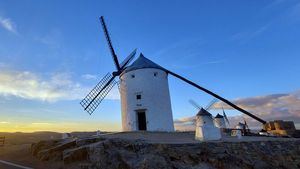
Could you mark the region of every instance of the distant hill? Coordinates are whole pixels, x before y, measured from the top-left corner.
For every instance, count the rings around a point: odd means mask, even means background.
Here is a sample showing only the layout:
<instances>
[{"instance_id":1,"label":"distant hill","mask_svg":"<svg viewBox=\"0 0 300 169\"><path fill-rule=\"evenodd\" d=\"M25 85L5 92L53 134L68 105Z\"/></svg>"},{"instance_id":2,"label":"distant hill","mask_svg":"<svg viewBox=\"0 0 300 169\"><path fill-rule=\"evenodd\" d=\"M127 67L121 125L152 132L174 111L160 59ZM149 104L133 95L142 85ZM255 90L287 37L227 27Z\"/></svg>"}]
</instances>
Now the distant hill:
<instances>
[{"instance_id":1,"label":"distant hill","mask_svg":"<svg viewBox=\"0 0 300 169\"><path fill-rule=\"evenodd\" d=\"M12 133L8 132L0 132L0 136L5 136L6 138L6 144L16 145L23 144L29 144L41 141L42 140L61 139L62 137L62 133L47 131L41 131L37 132L27 133L20 132L16 132ZM94 135L97 133L95 132L71 132L71 135L75 137L85 137L89 136Z\"/></svg>"}]
</instances>

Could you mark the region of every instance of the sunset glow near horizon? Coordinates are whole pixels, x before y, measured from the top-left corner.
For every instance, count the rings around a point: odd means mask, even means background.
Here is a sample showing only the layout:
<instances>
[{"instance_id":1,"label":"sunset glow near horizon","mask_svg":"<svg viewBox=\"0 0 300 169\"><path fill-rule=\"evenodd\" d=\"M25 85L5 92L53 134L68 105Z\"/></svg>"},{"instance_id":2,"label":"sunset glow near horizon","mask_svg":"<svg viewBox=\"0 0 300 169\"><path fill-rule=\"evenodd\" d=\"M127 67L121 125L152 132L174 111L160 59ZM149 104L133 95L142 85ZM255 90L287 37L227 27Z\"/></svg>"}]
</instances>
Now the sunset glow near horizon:
<instances>
[{"instance_id":1,"label":"sunset glow near horizon","mask_svg":"<svg viewBox=\"0 0 300 169\"><path fill-rule=\"evenodd\" d=\"M0 132L10 132L55 131L60 132L83 131L121 131L121 112L118 88L116 86L91 117L84 111L79 103L107 72L113 72L115 68L99 20L99 16L104 16L120 63L134 49L156 63L192 80L198 84L211 90L232 101L267 121L276 119L293 120L298 128L300 123L300 65L300 2L296 0L285 1L277 0L247 1L201 1L140 1L136 0L111 2L107 1L78 1L71 3L67 1L39 1L35 0L23 1L12 0L8 1L0 1ZM170 76L169 81L173 115L176 128L185 130L190 127L190 119L198 112L187 100L192 99L204 107L211 101L212 97ZM226 113L234 123L243 119L238 112L218 103L211 114L222 113L221 107L225 107ZM245 117L254 126L258 124Z\"/></svg>"}]
</instances>

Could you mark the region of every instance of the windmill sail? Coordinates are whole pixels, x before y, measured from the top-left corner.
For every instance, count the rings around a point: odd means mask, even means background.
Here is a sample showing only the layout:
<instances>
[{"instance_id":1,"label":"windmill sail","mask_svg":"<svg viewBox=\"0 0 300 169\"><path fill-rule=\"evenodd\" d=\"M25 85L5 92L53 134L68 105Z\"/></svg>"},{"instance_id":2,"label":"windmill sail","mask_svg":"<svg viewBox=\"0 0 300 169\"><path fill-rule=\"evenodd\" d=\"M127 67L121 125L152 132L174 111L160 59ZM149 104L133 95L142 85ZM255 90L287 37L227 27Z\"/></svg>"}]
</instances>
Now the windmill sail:
<instances>
[{"instance_id":1,"label":"windmill sail","mask_svg":"<svg viewBox=\"0 0 300 169\"><path fill-rule=\"evenodd\" d=\"M222 108L223 112L223 116L228 124L229 125L230 125L229 121L223 107Z\"/></svg>"},{"instance_id":2,"label":"windmill sail","mask_svg":"<svg viewBox=\"0 0 300 169\"><path fill-rule=\"evenodd\" d=\"M249 129L249 127L245 119L246 118L243 118L246 129Z\"/></svg>"},{"instance_id":3,"label":"windmill sail","mask_svg":"<svg viewBox=\"0 0 300 169\"><path fill-rule=\"evenodd\" d=\"M214 104L219 100L215 98L206 106L205 110L207 110L207 111L211 109Z\"/></svg>"},{"instance_id":4,"label":"windmill sail","mask_svg":"<svg viewBox=\"0 0 300 169\"><path fill-rule=\"evenodd\" d=\"M111 74L106 74L101 80L88 94L80 103L81 105L84 109L86 111L91 115L98 106L106 96L111 90L117 82L114 80L116 76L119 76L124 70L134 57L136 53L136 49L128 56L125 59L121 64L120 66L118 59L118 58L112 45L112 43L103 16L101 16L100 19L101 24L103 28L105 37L107 41L113 60L117 70Z\"/></svg>"},{"instance_id":5,"label":"windmill sail","mask_svg":"<svg viewBox=\"0 0 300 169\"><path fill-rule=\"evenodd\" d=\"M120 66L122 70L123 69L124 69L127 64L131 62L131 61L134 57L136 53L136 49L137 50L136 48L131 54L130 52L130 55L125 58L123 62L122 62Z\"/></svg>"},{"instance_id":6,"label":"windmill sail","mask_svg":"<svg viewBox=\"0 0 300 169\"><path fill-rule=\"evenodd\" d=\"M120 71L120 67L117 56L115 53L114 49L112 45L112 42L111 42L109 34L105 23L104 18L102 15L100 18L100 21L102 25L106 39L108 43L109 48L111 52L115 65L117 70Z\"/></svg>"},{"instance_id":7,"label":"windmill sail","mask_svg":"<svg viewBox=\"0 0 300 169\"><path fill-rule=\"evenodd\" d=\"M110 91L116 83L116 82L111 74L107 73L103 78L89 93L80 103L84 109L86 111L91 115L98 106L102 101L105 97Z\"/></svg>"},{"instance_id":8,"label":"windmill sail","mask_svg":"<svg viewBox=\"0 0 300 169\"><path fill-rule=\"evenodd\" d=\"M197 109L199 110L198 115L199 113L204 114L209 114L209 117L213 119L213 118L209 112L208 111L208 110L203 108L194 101L194 100L191 99L189 100L190 104L191 104ZM211 104L210 102L208 106Z\"/></svg>"},{"instance_id":9,"label":"windmill sail","mask_svg":"<svg viewBox=\"0 0 300 169\"><path fill-rule=\"evenodd\" d=\"M191 105L192 104L195 108L200 110L202 107L198 105L195 101L190 99L189 101Z\"/></svg>"}]
</instances>

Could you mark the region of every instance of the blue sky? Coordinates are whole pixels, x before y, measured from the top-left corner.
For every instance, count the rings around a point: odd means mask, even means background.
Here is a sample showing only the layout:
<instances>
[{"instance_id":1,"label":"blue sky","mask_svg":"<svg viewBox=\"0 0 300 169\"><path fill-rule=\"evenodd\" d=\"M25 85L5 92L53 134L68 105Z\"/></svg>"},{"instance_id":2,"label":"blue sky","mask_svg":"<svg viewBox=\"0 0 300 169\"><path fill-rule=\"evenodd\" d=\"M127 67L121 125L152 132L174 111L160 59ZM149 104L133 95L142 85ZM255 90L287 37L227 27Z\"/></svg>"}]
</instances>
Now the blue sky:
<instances>
[{"instance_id":1,"label":"blue sky","mask_svg":"<svg viewBox=\"0 0 300 169\"><path fill-rule=\"evenodd\" d=\"M104 15L117 54L122 61L135 47L148 58L161 65L190 79L199 84L229 99L234 100L252 98L259 98L276 94L283 94L292 95L295 101L286 103L286 98L276 98L280 101L284 100L284 106L294 108L288 113L300 119L300 108L294 106L298 101L300 62L300 3L296 0L218 1L86 1L31 1L0 0L0 126L0 130L22 131L43 130L68 131L73 130L120 130L120 105L117 88L100 106L91 117L80 108L79 101L106 73L114 71L114 65L107 46L99 20L99 16ZM197 112L187 101L193 99L204 106L213 98L170 76L169 78L173 112L175 120L192 116ZM227 110L229 116L237 116L238 112ZM262 116L267 117L263 112L253 112ZM270 111L264 108L255 111ZM214 113L221 111L217 109Z\"/></svg>"}]
</instances>

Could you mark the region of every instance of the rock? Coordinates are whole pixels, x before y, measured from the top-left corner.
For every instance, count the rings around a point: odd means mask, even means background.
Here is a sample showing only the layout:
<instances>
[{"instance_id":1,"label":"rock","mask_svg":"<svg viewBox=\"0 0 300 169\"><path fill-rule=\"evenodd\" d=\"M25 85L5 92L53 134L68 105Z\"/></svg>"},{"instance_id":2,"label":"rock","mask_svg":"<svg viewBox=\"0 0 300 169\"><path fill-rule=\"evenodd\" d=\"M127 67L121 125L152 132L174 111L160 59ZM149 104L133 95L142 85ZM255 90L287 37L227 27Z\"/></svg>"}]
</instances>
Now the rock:
<instances>
[{"instance_id":1,"label":"rock","mask_svg":"<svg viewBox=\"0 0 300 169\"><path fill-rule=\"evenodd\" d=\"M55 147L48 148L48 147L43 150L38 152L36 156L41 160L44 161L49 161L47 160L54 161L58 161L63 159L63 152L64 150L72 148L76 146L76 141L74 140L64 140L64 141L56 143L54 146Z\"/></svg>"},{"instance_id":2,"label":"rock","mask_svg":"<svg viewBox=\"0 0 300 169\"><path fill-rule=\"evenodd\" d=\"M65 164L68 164L74 162L83 161L88 160L88 151L89 147L83 146L81 147L70 149L63 151L63 160Z\"/></svg>"},{"instance_id":3,"label":"rock","mask_svg":"<svg viewBox=\"0 0 300 169\"><path fill-rule=\"evenodd\" d=\"M84 138L78 139L76 140L76 144L77 146L81 146L85 145L90 144L104 140L105 140L105 139L98 137L87 137L89 138Z\"/></svg>"},{"instance_id":4,"label":"rock","mask_svg":"<svg viewBox=\"0 0 300 169\"><path fill-rule=\"evenodd\" d=\"M258 160L254 162L254 164L253 169L272 169L273 167L269 165L265 162L260 160Z\"/></svg>"},{"instance_id":5,"label":"rock","mask_svg":"<svg viewBox=\"0 0 300 169\"><path fill-rule=\"evenodd\" d=\"M68 140L66 141L65 141L59 144L54 147L49 149L48 151L51 152L61 152L67 149L68 149L72 148L76 146L76 140Z\"/></svg>"},{"instance_id":6,"label":"rock","mask_svg":"<svg viewBox=\"0 0 300 169\"><path fill-rule=\"evenodd\" d=\"M149 154L149 155L144 156L144 159L138 163L137 168L142 169L172 169L172 167L168 164L164 158L158 155Z\"/></svg>"},{"instance_id":7,"label":"rock","mask_svg":"<svg viewBox=\"0 0 300 169\"><path fill-rule=\"evenodd\" d=\"M217 169L211 165L212 164L206 163L200 163L200 164L193 166L190 168L188 169Z\"/></svg>"},{"instance_id":8,"label":"rock","mask_svg":"<svg viewBox=\"0 0 300 169\"><path fill-rule=\"evenodd\" d=\"M36 156L38 153L39 152L45 149L48 149L58 144L59 142L59 140L51 140L49 141L41 141L37 143L33 143L31 146L31 151L32 155Z\"/></svg>"},{"instance_id":9,"label":"rock","mask_svg":"<svg viewBox=\"0 0 300 169\"><path fill-rule=\"evenodd\" d=\"M237 169L239 168L252 169L285 168L299 168L300 162L300 140L288 141L270 141L248 142L206 142L194 144L151 144L141 140L110 139L94 138L89 137L77 140L67 140L43 141L32 145L31 150L33 155L44 161L63 161L66 168L69 166L78 166L82 163L81 168L90 169L95 169L99 168L104 169L148 169L152 168L157 169L163 168L186 169L209 168L221 168L219 169L230 168Z\"/></svg>"}]
</instances>

